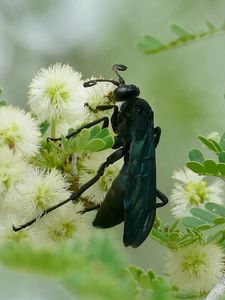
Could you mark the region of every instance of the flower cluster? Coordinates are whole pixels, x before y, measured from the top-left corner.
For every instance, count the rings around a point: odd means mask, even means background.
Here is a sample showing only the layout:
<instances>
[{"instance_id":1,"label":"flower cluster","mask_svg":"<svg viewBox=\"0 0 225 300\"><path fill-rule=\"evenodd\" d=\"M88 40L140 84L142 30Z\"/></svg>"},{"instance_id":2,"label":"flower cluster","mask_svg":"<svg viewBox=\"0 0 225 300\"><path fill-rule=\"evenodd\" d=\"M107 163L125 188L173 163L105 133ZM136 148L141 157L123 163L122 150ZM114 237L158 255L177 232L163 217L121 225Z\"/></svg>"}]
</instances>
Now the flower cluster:
<instances>
[{"instance_id":1,"label":"flower cluster","mask_svg":"<svg viewBox=\"0 0 225 300\"><path fill-rule=\"evenodd\" d=\"M170 251L168 258L167 271L171 278L174 285L180 289L187 292L192 292L194 291L200 293L209 291L221 277L223 273L224 269L224 260L223 262L224 254L222 248L214 244L202 245L198 243L194 243L194 244L178 249L175 251Z\"/></svg>"},{"instance_id":2,"label":"flower cluster","mask_svg":"<svg viewBox=\"0 0 225 300\"><path fill-rule=\"evenodd\" d=\"M176 181L170 198L172 207L172 212L176 218L180 218L185 216L190 215L190 209L193 207L203 207L206 202L213 202L219 204L223 204L223 190L222 188L223 184L222 180L217 180L209 184L205 181L204 175L203 177L193 172L189 169L185 167L184 170L174 171L172 178Z\"/></svg>"},{"instance_id":3,"label":"flower cluster","mask_svg":"<svg viewBox=\"0 0 225 300\"><path fill-rule=\"evenodd\" d=\"M175 287L184 292L202 294L208 292L218 281L222 276L225 270L224 265L224 253L223 244L222 244L212 236L207 238L202 235L197 226L196 231L192 232L193 237L190 239L189 244L183 246L169 251L167 258L167 271ZM196 216L200 217L203 212L203 221L208 218L204 219L205 203L213 203L213 205L223 205L223 182L219 179L210 182L209 184L205 176L196 173L185 167L183 170L175 171L172 177L175 181L171 196L170 198L172 207L171 210L175 218L179 220L185 220L201 222L207 226L207 222L205 223L198 218L196 219L191 215L192 208L198 208L200 213ZM189 231L197 225L193 224ZM211 215L212 219L215 216ZM210 213L205 212L206 215Z\"/></svg>"},{"instance_id":4,"label":"flower cluster","mask_svg":"<svg viewBox=\"0 0 225 300\"><path fill-rule=\"evenodd\" d=\"M12 225L21 225L30 219L37 217L45 210L69 198L72 192L77 189L94 175L101 163L98 154L85 152L74 154L69 158L67 163L72 165L78 156L80 159L80 163L83 167L79 169L79 175L65 174L56 165L49 168L45 166L34 164L36 155L46 158L46 153L43 147L46 143L46 138L49 134L53 138L62 134L66 135L69 128L76 128L100 117L95 106L109 104L109 96L113 90L112 84L104 83L85 89L83 85L84 81L81 74L69 66L58 63L46 69L42 68L33 79L29 87L29 95L28 104L32 113L26 113L21 109L8 105L0 107L0 196L1 215L0 228L0 244L11 241L31 243L34 247L47 247L60 242L66 243L75 240L85 244L89 238L90 227L83 214L84 206L80 198L76 203L70 202L39 220L32 226L23 231L13 232ZM94 204L102 201L110 184L118 172L118 166L107 168L106 173L99 181L84 197ZM50 130L46 136L41 136L41 126L43 122L47 123ZM101 158L108 155L107 149ZM56 146L63 151L62 146ZM48 156L51 162L51 152ZM85 167L89 164L89 170ZM64 159L62 155L59 159Z\"/></svg>"}]
</instances>

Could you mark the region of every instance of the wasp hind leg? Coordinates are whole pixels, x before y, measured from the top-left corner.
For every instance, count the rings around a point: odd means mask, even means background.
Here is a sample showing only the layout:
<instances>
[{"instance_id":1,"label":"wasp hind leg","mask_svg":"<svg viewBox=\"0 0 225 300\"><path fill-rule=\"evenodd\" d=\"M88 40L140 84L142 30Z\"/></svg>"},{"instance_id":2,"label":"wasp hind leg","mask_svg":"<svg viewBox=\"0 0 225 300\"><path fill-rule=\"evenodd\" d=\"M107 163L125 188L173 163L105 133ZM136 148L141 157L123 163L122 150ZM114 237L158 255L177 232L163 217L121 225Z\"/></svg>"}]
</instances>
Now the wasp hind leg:
<instances>
[{"instance_id":1,"label":"wasp hind leg","mask_svg":"<svg viewBox=\"0 0 225 300\"><path fill-rule=\"evenodd\" d=\"M168 199L162 192L157 189L157 197L163 202L159 203L156 203L156 208L162 207L166 205L168 203Z\"/></svg>"}]
</instances>

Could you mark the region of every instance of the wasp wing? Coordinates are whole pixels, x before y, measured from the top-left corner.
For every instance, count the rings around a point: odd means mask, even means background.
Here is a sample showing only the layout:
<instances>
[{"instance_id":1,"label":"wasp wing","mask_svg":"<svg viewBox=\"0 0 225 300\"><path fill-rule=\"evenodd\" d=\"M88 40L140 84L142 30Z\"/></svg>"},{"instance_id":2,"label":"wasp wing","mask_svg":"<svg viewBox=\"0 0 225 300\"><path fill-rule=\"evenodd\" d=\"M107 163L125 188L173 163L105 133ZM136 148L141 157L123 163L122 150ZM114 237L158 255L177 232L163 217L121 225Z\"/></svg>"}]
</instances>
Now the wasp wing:
<instances>
[{"instance_id":1,"label":"wasp wing","mask_svg":"<svg viewBox=\"0 0 225 300\"><path fill-rule=\"evenodd\" d=\"M149 106L145 105L142 109L139 109L139 112L136 117L132 127L132 140L130 149L129 164L129 180L126 194L124 200L124 208L125 212L124 223L124 235L123 239L125 247L126 246L138 247L147 237L154 223L156 207L156 174L155 155L154 132L153 113Z\"/></svg>"},{"instance_id":2,"label":"wasp wing","mask_svg":"<svg viewBox=\"0 0 225 300\"><path fill-rule=\"evenodd\" d=\"M123 202L129 177L128 172L129 167L128 162L125 162L120 172L113 182L109 190L106 195L104 200L99 209L93 222L93 225L96 227L107 228L115 226L124 221L124 206Z\"/></svg>"}]
</instances>

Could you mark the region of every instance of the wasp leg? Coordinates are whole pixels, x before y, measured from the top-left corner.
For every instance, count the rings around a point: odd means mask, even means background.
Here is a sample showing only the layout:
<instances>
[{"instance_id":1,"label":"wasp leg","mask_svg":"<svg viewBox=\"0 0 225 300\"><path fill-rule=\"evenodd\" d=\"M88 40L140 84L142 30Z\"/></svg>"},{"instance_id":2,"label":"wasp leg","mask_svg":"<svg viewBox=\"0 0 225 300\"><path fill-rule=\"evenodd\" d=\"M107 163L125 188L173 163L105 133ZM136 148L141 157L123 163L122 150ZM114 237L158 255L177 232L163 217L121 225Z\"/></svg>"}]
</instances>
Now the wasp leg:
<instances>
[{"instance_id":1,"label":"wasp leg","mask_svg":"<svg viewBox=\"0 0 225 300\"><path fill-rule=\"evenodd\" d=\"M154 130L154 138L155 148L156 148L159 142L161 134L161 128L159 127L155 127Z\"/></svg>"},{"instance_id":2,"label":"wasp leg","mask_svg":"<svg viewBox=\"0 0 225 300\"><path fill-rule=\"evenodd\" d=\"M24 229L51 212L67 203L75 200L85 191L95 183L99 180L100 177L104 174L105 168L114 163L124 156L125 152L123 148L120 148L111 154L106 160L99 168L96 175L93 178L83 185L81 187L77 192L72 193L70 197L67 199L43 211L40 215L24 224L19 226L14 226L13 224L13 229L14 231L18 231L22 229Z\"/></svg>"},{"instance_id":3,"label":"wasp leg","mask_svg":"<svg viewBox=\"0 0 225 300\"><path fill-rule=\"evenodd\" d=\"M120 137L119 136L115 136L114 138L114 142L115 141L113 146L112 149L117 149L121 147L122 147L122 141Z\"/></svg>"},{"instance_id":4,"label":"wasp leg","mask_svg":"<svg viewBox=\"0 0 225 300\"><path fill-rule=\"evenodd\" d=\"M156 208L162 207L166 205L168 203L168 199L162 192L157 189L157 197L163 202L159 203L156 203Z\"/></svg>"},{"instance_id":5,"label":"wasp leg","mask_svg":"<svg viewBox=\"0 0 225 300\"><path fill-rule=\"evenodd\" d=\"M116 106L114 105L99 105L101 106L96 106L96 109L101 111L110 110L108 109L112 109Z\"/></svg>"},{"instance_id":6,"label":"wasp leg","mask_svg":"<svg viewBox=\"0 0 225 300\"><path fill-rule=\"evenodd\" d=\"M89 123L85 125L80 127L75 131L65 137L68 139L78 134L85 128L90 128L97 124L101 123L102 121L103 123L102 128L104 128L108 127L109 123L109 118L105 116L99 119ZM51 137L47 138L47 141L58 141L62 139L60 138L49 138Z\"/></svg>"}]
</instances>

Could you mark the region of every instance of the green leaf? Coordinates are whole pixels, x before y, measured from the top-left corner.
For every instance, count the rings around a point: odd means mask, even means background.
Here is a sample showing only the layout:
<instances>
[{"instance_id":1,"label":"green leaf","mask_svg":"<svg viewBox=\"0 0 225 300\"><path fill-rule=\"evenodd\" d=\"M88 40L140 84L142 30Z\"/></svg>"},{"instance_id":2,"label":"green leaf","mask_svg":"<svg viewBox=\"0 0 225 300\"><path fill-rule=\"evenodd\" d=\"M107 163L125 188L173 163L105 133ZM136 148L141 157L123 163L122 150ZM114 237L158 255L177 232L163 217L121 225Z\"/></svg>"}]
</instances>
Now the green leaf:
<instances>
[{"instance_id":1,"label":"green leaf","mask_svg":"<svg viewBox=\"0 0 225 300\"><path fill-rule=\"evenodd\" d=\"M217 167L220 173L224 176L225 176L225 163L220 163L216 165L218 166Z\"/></svg>"},{"instance_id":2,"label":"green leaf","mask_svg":"<svg viewBox=\"0 0 225 300\"><path fill-rule=\"evenodd\" d=\"M109 129L108 128L104 128L100 130L95 136L95 138L99 138L102 139L107 136L110 135Z\"/></svg>"},{"instance_id":3,"label":"green leaf","mask_svg":"<svg viewBox=\"0 0 225 300\"><path fill-rule=\"evenodd\" d=\"M219 143L223 149L224 151L225 149L225 134L224 132Z\"/></svg>"},{"instance_id":4,"label":"green leaf","mask_svg":"<svg viewBox=\"0 0 225 300\"><path fill-rule=\"evenodd\" d=\"M206 25L207 25L210 31L214 31L216 28L215 27L211 22L207 21L206 20Z\"/></svg>"},{"instance_id":5,"label":"green leaf","mask_svg":"<svg viewBox=\"0 0 225 300\"><path fill-rule=\"evenodd\" d=\"M211 229L213 226L212 225L204 224L205 225L201 225L196 228L197 230L202 231Z\"/></svg>"},{"instance_id":6,"label":"green leaf","mask_svg":"<svg viewBox=\"0 0 225 300\"><path fill-rule=\"evenodd\" d=\"M68 152L69 148L69 143L67 139L63 136L61 136L61 141L65 152ZM54 144L53 142L52 144Z\"/></svg>"},{"instance_id":7,"label":"green leaf","mask_svg":"<svg viewBox=\"0 0 225 300\"><path fill-rule=\"evenodd\" d=\"M147 272L147 274L151 281L152 280L156 277L155 276L154 272L150 269L148 269Z\"/></svg>"},{"instance_id":8,"label":"green leaf","mask_svg":"<svg viewBox=\"0 0 225 300\"><path fill-rule=\"evenodd\" d=\"M217 152L219 152L223 151L223 149L215 140L211 139L209 139L212 144L214 145L217 150Z\"/></svg>"},{"instance_id":9,"label":"green leaf","mask_svg":"<svg viewBox=\"0 0 225 300\"><path fill-rule=\"evenodd\" d=\"M216 175L218 174L218 170L217 165L213 160L205 160L204 162L204 166L205 172L212 175Z\"/></svg>"},{"instance_id":10,"label":"green leaf","mask_svg":"<svg viewBox=\"0 0 225 300\"><path fill-rule=\"evenodd\" d=\"M69 128L67 132L67 135L69 135L73 134L76 130L73 128ZM75 135L74 134L74 136L75 136Z\"/></svg>"},{"instance_id":11,"label":"green leaf","mask_svg":"<svg viewBox=\"0 0 225 300\"><path fill-rule=\"evenodd\" d=\"M213 223L214 219L215 219L215 215L203 209L195 207L194 207L190 209L191 214L194 215L194 216L199 218L204 221L211 223Z\"/></svg>"},{"instance_id":12,"label":"green leaf","mask_svg":"<svg viewBox=\"0 0 225 300\"><path fill-rule=\"evenodd\" d=\"M97 139L93 139L90 141L88 143L84 149L85 150L89 151L94 152L98 151L104 148L106 144L105 143L103 140L99 139L95 138Z\"/></svg>"},{"instance_id":13,"label":"green leaf","mask_svg":"<svg viewBox=\"0 0 225 300\"><path fill-rule=\"evenodd\" d=\"M136 281L139 281L139 278L142 273L144 273L144 270L141 268L135 265L129 265L128 270L133 277Z\"/></svg>"},{"instance_id":14,"label":"green leaf","mask_svg":"<svg viewBox=\"0 0 225 300\"><path fill-rule=\"evenodd\" d=\"M151 283L150 279L147 274L143 273L142 273L139 278L139 283L143 289L150 289L151 285Z\"/></svg>"},{"instance_id":15,"label":"green leaf","mask_svg":"<svg viewBox=\"0 0 225 300\"><path fill-rule=\"evenodd\" d=\"M46 121L44 122L40 125L40 129L42 136L44 135L49 127L49 123Z\"/></svg>"},{"instance_id":16,"label":"green leaf","mask_svg":"<svg viewBox=\"0 0 225 300\"><path fill-rule=\"evenodd\" d=\"M148 35L144 37L143 43L140 43L139 46L141 48L146 52L144 53L150 53L158 50L159 49L166 47L157 39L151 36Z\"/></svg>"},{"instance_id":17,"label":"green leaf","mask_svg":"<svg viewBox=\"0 0 225 300\"><path fill-rule=\"evenodd\" d=\"M191 228L194 228L198 227L202 225L206 225L206 223L199 219L194 217L183 217L181 220L181 224L182 222L183 226Z\"/></svg>"},{"instance_id":18,"label":"green leaf","mask_svg":"<svg viewBox=\"0 0 225 300\"><path fill-rule=\"evenodd\" d=\"M215 152L218 152L213 143L208 139L203 136L202 136L197 137L201 140L201 142L211 150Z\"/></svg>"},{"instance_id":19,"label":"green leaf","mask_svg":"<svg viewBox=\"0 0 225 300\"><path fill-rule=\"evenodd\" d=\"M101 129L101 126L99 125L95 125L97 126L92 127L90 131L90 139L92 139L98 134Z\"/></svg>"},{"instance_id":20,"label":"green leaf","mask_svg":"<svg viewBox=\"0 0 225 300\"><path fill-rule=\"evenodd\" d=\"M225 217L225 208L220 205L217 204L212 202L209 202L205 204L205 208L223 217Z\"/></svg>"},{"instance_id":21,"label":"green leaf","mask_svg":"<svg viewBox=\"0 0 225 300\"><path fill-rule=\"evenodd\" d=\"M169 239L172 241L176 241L179 240L180 236L181 235L177 232L173 232L169 235Z\"/></svg>"},{"instance_id":22,"label":"green leaf","mask_svg":"<svg viewBox=\"0 0 225 300\"><path fill-rule=\"evenodd\" d=\"M87 144L89 140L90 136L90 130L86 128L85 128L80 132L79 137L79 146L81 149L85 148L85 147Z\"/></svg>"},{"instance_id":23,"label":"green leaf","mask_svg":"<svg viewBox=\"0 0 225 300\"><path fill-rule=\"evenodd\" d=\"M102 150L109 149L107 148L112 148L114 144L115 141L114 140L113 135L112 137L111 135L106 137L102 140L105 142L105 147L100 150Z\"/></svg>"},{"instance_id":24,"label":"green leaf","mask_svg":"<svg viewBox=\"0 0 225 300\"><path fill-rule=\"evenodd\" d=\"M157 240L160 240L158 241L163 242L167 244L168 240L168 238L166 234L164 233L166 232L163 232L153 227L151 231L151 236Z\"/></svg>"},{"instance_id":25,"label":"green leaf","mask_svg":"<svg viewBox=\"0 0 225 300\"><path fill-rule=\"evenodd\" d=\"M186 166L191 170L196 173L201 174L205 174L205 170L203 165L199 163L194 161L191 161L187 163Z\"/></svg>"},{"instance_id":26,"label":"green leaf","mask_svg":"<svg viewBox=\"0 0 225 300\"><path fill-rule=\"evenodd\" d=\"M225 151L222 151L219 155L219 162L224 163L225 163Z\"/></svg>"},{"instance_id":27,"label":"green leaf","mask_svg":"<svg viewBox=\"0 0 225 300\"><path fill-rule=\"evenodd\" d=\"M223 239L223 231L218 231L214 233L213 234L208 236L207 239L207 243L211 243L213 242L217 243L218 242L222 239Z\"/></svg>"},{"instance_id":28,"label":"green leaf","mask_svg":"<svg viewBox=\"0 0 225 300\"><path fill-rule=\"evenodd\" d=\"M224 217L220 217L213 220L213 221L216 225L220 225L225 223L225 218Z\"/></svg>"},{"instance_id":29,"label":"green leaf","mask_svg":"<svg viewBox=\"0 0 225 300\"><path fill-rule=\"evenodd\" d=\"M0 106L7 106L7 102L5 101L0 101Z\"/></svg>"},{"instance_id":30,"label":"green leaf","mask_svg":"<svg viewBox=\"0 0 225 300\"><path fill-rule=\"evenodd\" d=\"M202 152L200 150L196 149L192 149L189 153L189 157L190 161L195 161L197 162L202 163L204 162L204 158Z\"/></svg>"},{"instance_id":31,"label":"green leaf","mask_svg":"<svg viewBox=\"0 0 225 300\"><path fill-rule=\"evenodd\" d=\"M172 24L170 27L171 31L172 31L177 35L180 37L187 37L191 35L185 30L181 27L175 24Z\"/></svg>"},{"instance_id":32,"label":"green leaf","mask_svg":"<svg viewBox=\"0 0 225 300\"><path fill-rule=\"evenodd\" d=\"M69 139L68 142L68 150L70 154L71 152L71 154L77 151L78 151L80 150L76 148L79 148L80 144L78 147L78 144L77 144L79 140L77 137L73 137Z\"/></svg>"}]
</instances>

